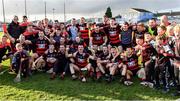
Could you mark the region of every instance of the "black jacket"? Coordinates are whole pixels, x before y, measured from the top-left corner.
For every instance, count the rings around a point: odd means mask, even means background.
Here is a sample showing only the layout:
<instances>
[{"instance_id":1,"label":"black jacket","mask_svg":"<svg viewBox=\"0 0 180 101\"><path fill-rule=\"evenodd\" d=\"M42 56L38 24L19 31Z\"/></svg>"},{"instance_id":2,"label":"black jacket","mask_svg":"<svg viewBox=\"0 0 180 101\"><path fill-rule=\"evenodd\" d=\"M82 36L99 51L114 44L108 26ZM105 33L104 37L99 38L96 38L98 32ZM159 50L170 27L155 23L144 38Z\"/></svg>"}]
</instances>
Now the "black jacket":
<instances>
[{"instance_id":1,"label":"black jacket","mask_svg":"<svg viewBox=\"0 0 180 101\"><path fill-rule=\"evenodd\" d=\"M8 25L8 29L7 29L9 33L12 37L16 39L19 38L19 37L21 33L21 28L18 22L17 24L13 21Z\"/></svg>"}]
</instances>

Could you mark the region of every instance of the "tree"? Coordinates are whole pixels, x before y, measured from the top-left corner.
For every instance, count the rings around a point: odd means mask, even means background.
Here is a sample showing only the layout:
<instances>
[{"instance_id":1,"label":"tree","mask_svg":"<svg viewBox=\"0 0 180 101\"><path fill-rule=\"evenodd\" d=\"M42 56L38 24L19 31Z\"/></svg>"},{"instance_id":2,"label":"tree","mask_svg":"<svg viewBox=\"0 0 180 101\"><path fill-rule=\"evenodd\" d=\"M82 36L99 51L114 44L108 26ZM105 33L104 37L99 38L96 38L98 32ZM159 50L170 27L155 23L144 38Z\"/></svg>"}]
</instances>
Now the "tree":
<instances>
[{"instance_id":1,"label":"tree","mask_svg":"<svg viewBox=\"0 0 180 101\"><path fill-rule=\"evenodd\" d=\"M112 8L108 7L105 14L108 18L112 18L112 14L111 9Z\"/></svg>"}]
</instances>

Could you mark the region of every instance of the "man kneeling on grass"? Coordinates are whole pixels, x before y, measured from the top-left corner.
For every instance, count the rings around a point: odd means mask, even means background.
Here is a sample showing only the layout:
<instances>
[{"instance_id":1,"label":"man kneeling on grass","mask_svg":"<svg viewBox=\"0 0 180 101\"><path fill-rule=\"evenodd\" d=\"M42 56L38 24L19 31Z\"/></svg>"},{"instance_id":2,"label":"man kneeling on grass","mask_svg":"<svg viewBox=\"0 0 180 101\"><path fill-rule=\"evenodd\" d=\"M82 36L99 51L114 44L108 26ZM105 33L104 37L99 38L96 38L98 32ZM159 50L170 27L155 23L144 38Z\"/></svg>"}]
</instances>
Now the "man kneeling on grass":
<instances>
[{"instance_id":1,"label":"man kneeling on grass","mask_svg":"<svg viewBox=\"0 0 180 101\"><path fill-rule=\"evenodd\" d=\"M133 84L132 79L132 77L136 75L139 70L138 63L138 58L136 54L135 54L133 49L130 47L129 46L126 50L126 55L124 60L126 65L127 65L126 76L126 81L125 79L124 84L128 86Z\"/></svg>"},{"instance_id":2,"label":"man kneeling on grass","mask_svg":"<svg viewBox=\"0 0 180 101\"><path fill-rule=\"evenodd\" d=\"M17 74L16 79L15 77L14 82L20 82L21 80L21 74L23 77L27 77L29 72L29 55L27 51L23 50L22 45L19 43L16 44L16 49L17 51L14 55L12 61L12 68Z\"/></svg>"},{"instance_id":3,"label":"man kneeling on grass","mask_svg":"<svg viewBox=\"0 0 180 101\"><path fill-rule=\"evenodd\" d=\"M50 79L52 79L52 80L56 78L54 77L58 74L60 74L60 78L63 79L64 79L65 74L68 67L68 57L67 53L69 49L64 47L66 46L64 45L60 45L59 49L56 56L56 62L54 64L53 68L53 72Z\"/></svg>"},{"instance_id":4,"label":"man kneeling on grass","mask_svg":"<svg viewBox=\"0 0 180 101\"><path fill-rule=\"evenodd\" d=\"M75 76L75 72L76 70L79 74L79 76L82 81L82 82L86 82L86 78L87 72L92 72L92 68L89 62L88 61L89 58L94 58L90 56L89 55L89 54L85 52L84 53L84 49L83 45L78 45L78 51L73 54L72 56L74 59L75 60L74 63L70 63L70 69L72 76L73 80L74 79L78 78Z\"/></svg>"}]
</instances>

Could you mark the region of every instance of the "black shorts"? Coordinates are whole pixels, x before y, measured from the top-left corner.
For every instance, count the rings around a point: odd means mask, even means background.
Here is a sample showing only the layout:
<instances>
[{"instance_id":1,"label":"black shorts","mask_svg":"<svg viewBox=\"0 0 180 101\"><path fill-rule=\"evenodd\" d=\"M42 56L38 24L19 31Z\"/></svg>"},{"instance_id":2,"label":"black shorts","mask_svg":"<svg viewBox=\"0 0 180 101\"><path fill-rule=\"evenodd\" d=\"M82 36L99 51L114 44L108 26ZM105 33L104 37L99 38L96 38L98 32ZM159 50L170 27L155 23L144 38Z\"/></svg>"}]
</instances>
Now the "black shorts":
<instances>
[{"instance_id":1,"label":"black shorts","mask_svg":"<svg viewBox=\"0 0 180 101\"><path fill-rule=\"evenodd\" d=\"M86 66L83 66L79 64L75 63L76 67L77 65L79 69L84 68L89 64L84 65Z\"/></svg>"},{"instance_id":2,"label":"black shorts","mask_svg":"<svg viewBox=\"0 0 180 101\"><path fill-rule=\"evenodd\" d=\"M0 63L2 63L2 57L0 55Z\"/></svg>"},{"instance_id":3,"label":"black shorts","mask_svg":"<svg viewBox=\"0 0 180 101\"><path fill-rule=\"evenodd\" d=\"M104 44L102 43L95 43L97 44L93 43L93 45L95 45L100 46Z\"/></svg>"},{"instance_id":4,"label":"black shorts","mask_svg":"<svg viewBox=\"0 0 180 101\"><path fill-rule=\"evenodd\" d=\"M66 69L67 62L62 62L59 60L57 60L54 65L53 68L53 73L54 71L57 75L57 73L61 73L65 72L65 67Z\"/></svg>"},{"instance_id":5,"label":"black shorts","mask_svg":"<svg viewBox=\"0 0 180 101\"><path fill-rule=\"evenodd\" d=\"M96 60L94 60L90 59L89 62L90 63L92 64L90 65L94 68L98 67L97 66L97 64Z\"/></svg>"},{"instance_id":6,"label":"black shorts","mask_svg":"<svg viewBox=\"0 0 180 101\"><path fill-rule=\"evenodd\" d=\"M139 70L139 68L134 70L128 70L132 72L133 76L135 76Z\"/></svg>"},{"instance_id":7,"label":"black shorts","mask_svg":"<svg viewBox=\"0 0 180 101\"><path fill-rule=\"evenodd\" d=\"M89 39L83 39L87 46L89 46Z\"/></svg>"},{"instance_id":8,"label":"black shorts","mask_svg":"<svg viewBox=\"0 0 180 101\"><path fill-rule=\"evenodd\" d=\"M132 44L121 44L124 51L125 50L128 48L131 48L132 46Z\"/></svg>"},{"instance_id":9,"label":"black shorts","mask_svg":"<svg viewBox=\"0 0 180 101\"><path fill-rule=\"evenodd\" d=\"M116 47L120 46L120 43L110 43L111 46L116 46Z\"/></svg>"},{"instance_id":10,"label":"black shorts","mask_svg":"<svg viewBox=\"0 0 180 101\"><path fill-rule=\"evenodd\" d=\"M25 69L27 73L27 69L29 68L29 60L24 60L21 64L20 61L15 62L17 63L12 64L12 68L17 74L20 68L21 65L21 69L23 73Z\"/></svg>"}]
</instances>

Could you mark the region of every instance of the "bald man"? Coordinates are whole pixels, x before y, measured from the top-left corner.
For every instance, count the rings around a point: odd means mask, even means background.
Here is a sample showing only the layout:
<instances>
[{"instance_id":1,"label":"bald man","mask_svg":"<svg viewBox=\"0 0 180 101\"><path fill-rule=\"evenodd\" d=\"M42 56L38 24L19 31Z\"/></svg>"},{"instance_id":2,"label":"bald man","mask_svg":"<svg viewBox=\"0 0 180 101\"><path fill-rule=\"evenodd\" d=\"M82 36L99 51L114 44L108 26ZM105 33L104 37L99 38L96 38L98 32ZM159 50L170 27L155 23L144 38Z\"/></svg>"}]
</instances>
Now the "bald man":
<instances>
[{"instance_id":1,"label":"bald man","mask_svg":"<svg viewBox=\"0 0 180 101\"><path fill-rule=\"evenodd\" d=\"M160 25L162 25L166 26L166 27L170 25L172 23L169 23L168 18L166 15L163 15L160 20L161 21Z\"/></svg>"}]
</instances>

